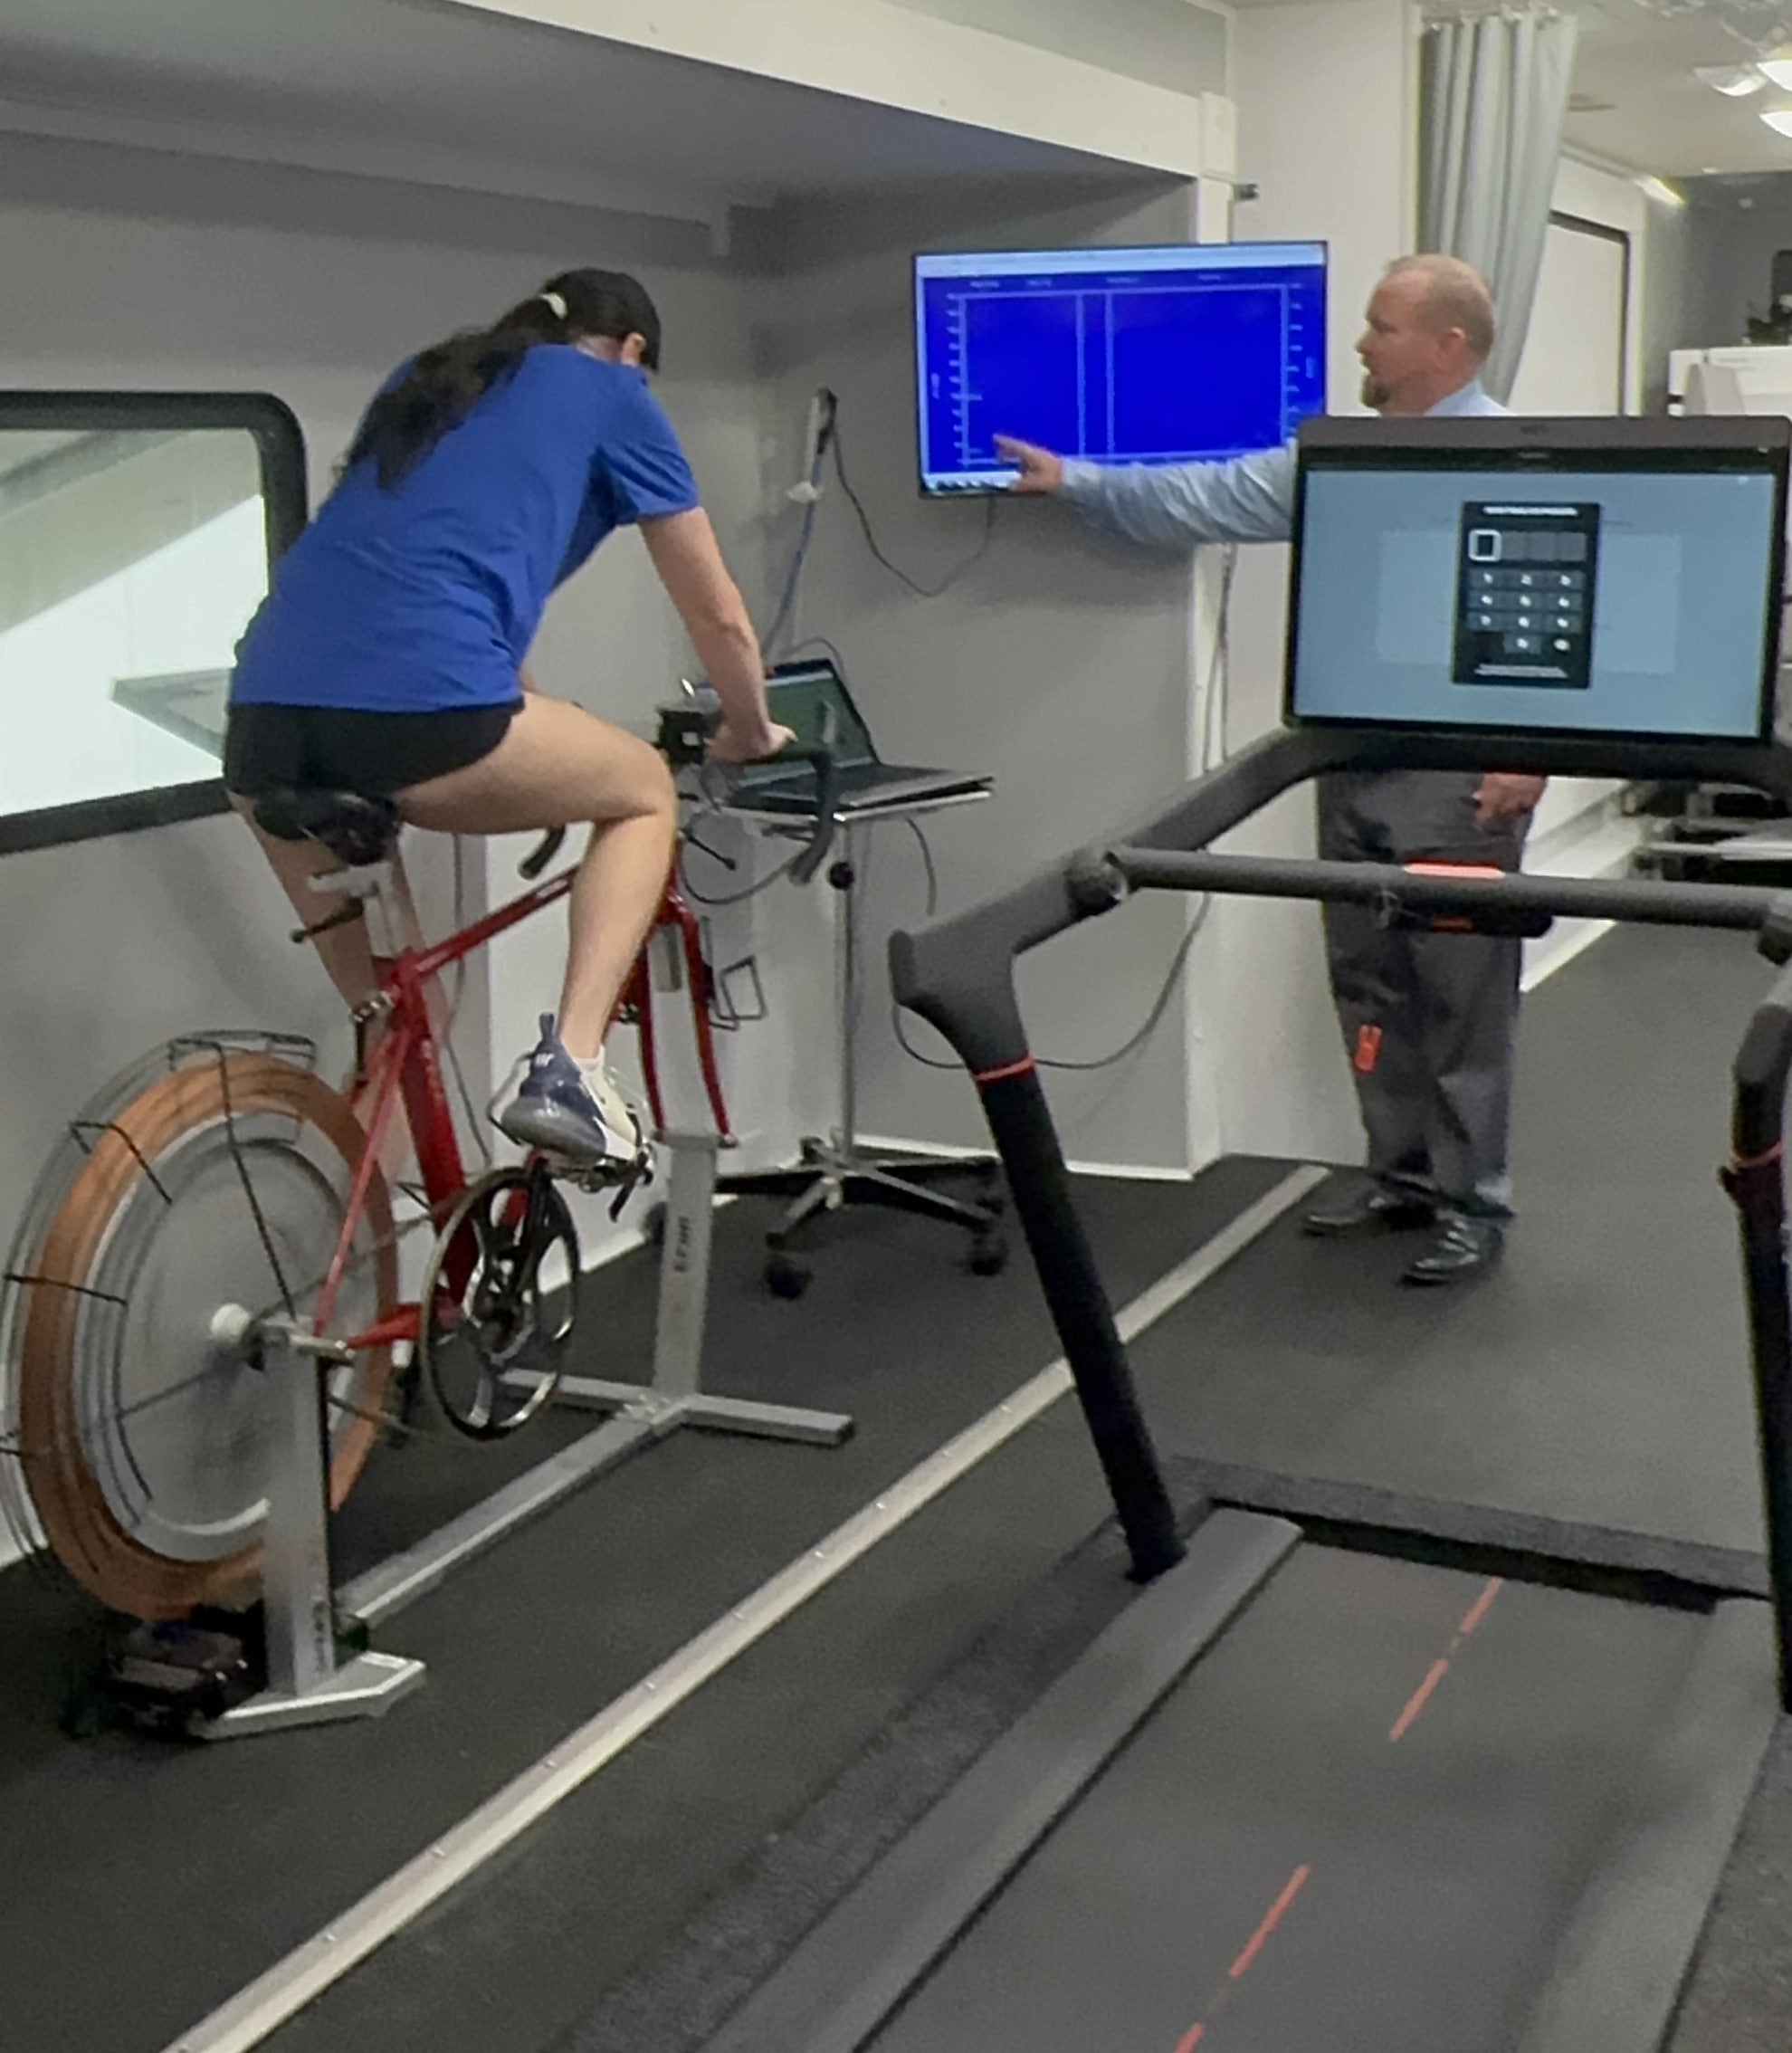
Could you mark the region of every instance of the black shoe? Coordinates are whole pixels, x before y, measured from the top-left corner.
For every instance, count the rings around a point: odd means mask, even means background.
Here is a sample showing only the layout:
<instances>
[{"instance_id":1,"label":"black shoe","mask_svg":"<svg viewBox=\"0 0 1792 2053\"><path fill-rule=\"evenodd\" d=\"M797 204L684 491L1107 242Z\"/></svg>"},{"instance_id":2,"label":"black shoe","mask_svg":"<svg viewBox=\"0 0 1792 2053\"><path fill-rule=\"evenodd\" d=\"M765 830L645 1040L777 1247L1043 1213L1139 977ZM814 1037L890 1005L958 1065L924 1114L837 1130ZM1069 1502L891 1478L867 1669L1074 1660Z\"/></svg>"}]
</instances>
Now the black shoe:
<instances>
[{"instance_id":1,"label":"black shoe","mask_svg":"<svg viewBox=\"0 0 1792 2053\"><path fill-rule=\"evenodd\" d=\"M1420 1200L1404 1198L1374 1187L1348 1202L1308 1212L1302 1223L1304 1232L1313 1237L1337 1238L1359 1237L1377 1232L1413 1230L1431 1226L1437 1216L1434 1207Z\"/></svg>"},{"instance_id":2,"label":"black shoe","mask_svg":"<svg viewBox=\"0 0 1792 2053\"><path fill-rule=\"evenodd\" d=\"M1501 1226L1496 1221L1452 1213L1444 1214L1442 1230L1429 1250L1404 1271L1404 1281L1410 1284L1436 1285L1448 1284L1471 1278L1490 1266L1501 1251L1504 1236Z\"/></svg>"}]
</instances>

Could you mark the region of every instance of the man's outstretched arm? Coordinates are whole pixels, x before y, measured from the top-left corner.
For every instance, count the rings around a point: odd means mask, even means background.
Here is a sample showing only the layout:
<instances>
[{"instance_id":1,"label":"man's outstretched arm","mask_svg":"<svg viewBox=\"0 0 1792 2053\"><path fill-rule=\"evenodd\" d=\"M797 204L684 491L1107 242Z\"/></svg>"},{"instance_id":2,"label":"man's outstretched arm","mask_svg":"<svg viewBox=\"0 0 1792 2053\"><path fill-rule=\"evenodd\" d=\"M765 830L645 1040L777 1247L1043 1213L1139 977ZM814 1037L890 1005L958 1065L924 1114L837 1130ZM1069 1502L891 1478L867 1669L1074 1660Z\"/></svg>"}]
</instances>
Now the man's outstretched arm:
<instances>
[{"instance_id":1,"label":"man's outstretched arm","mask_svg":"<svg viewBox=\"0 0 1792 2053\"><path fill-rule=\"evenodd\" d=\"M1185 549L1203 543L1286 540L1292 531L1296 469L1292 445L1226 462L1156 467L1101 464L1061 457L1035 446L998 435L996 451L1019 468L1016 494L1060 496L1099 525L1144 546L1165 549Z\"/></svg>"}]
</instances>

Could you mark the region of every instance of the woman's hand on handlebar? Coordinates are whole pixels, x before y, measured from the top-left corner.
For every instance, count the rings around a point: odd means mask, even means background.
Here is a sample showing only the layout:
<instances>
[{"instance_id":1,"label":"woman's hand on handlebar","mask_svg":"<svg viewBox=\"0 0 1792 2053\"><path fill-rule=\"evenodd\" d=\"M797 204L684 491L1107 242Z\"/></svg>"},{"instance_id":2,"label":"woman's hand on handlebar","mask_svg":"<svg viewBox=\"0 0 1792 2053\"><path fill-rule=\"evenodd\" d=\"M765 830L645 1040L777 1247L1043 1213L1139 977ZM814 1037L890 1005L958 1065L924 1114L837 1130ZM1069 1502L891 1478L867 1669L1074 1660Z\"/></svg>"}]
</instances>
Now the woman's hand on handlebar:
<instances>
[{"instance_id":1,"label":"woman's hand on handlebar","mask_svg":"<svg viewBox=\"0 0 1792 2053\"><path fill-rule=\"evenodd\" d=\"M740 764L774 758L796 739L794 730L768 721L756 732L737 729L732 722L725 719L710 740L708 753L710 759L730 764Z\"/></svg>"}]
</instances>

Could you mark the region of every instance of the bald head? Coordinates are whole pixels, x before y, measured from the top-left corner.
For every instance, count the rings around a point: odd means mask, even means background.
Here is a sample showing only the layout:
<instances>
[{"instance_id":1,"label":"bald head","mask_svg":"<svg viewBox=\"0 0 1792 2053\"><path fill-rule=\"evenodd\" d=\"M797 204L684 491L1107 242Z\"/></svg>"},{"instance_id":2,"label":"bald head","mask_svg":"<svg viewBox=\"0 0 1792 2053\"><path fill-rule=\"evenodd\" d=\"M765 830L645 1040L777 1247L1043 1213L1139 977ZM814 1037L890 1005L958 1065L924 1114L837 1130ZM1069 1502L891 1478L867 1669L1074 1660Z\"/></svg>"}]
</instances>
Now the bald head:
<instances>
[{"instance_id":1,"label":"bald head","mask_svg":"<svg viewBox=\"0 0 1792 2053\"><path fill-rule=\"evenodd\" d=\"M1415 254L1396 260L1385 273L1385 280L1409 279L1421 290L1418 309L1422 319L1434 329L1459 329L1477 366L1484 363L1492 352L1495 339L1494 310L1490 290L1481 272L1462 259L1441 254Z\"/></svg>"},{"instance_id":2,"label":"bald head","mask_svg":"<svg viewBox=\"0 0 1792 2053\"><path fill-rule=\"evenodd\" d=\"M1435 253L1403 257L1389 266L1369 303L1367 328L1358 348L1365 367L1364 399L1378 412L1393 415L1421 415L1474 378L1491 353L1494 343L1494 309L1486 282L1474 267L1457 258Z\"/></svg>"}]
</instances>

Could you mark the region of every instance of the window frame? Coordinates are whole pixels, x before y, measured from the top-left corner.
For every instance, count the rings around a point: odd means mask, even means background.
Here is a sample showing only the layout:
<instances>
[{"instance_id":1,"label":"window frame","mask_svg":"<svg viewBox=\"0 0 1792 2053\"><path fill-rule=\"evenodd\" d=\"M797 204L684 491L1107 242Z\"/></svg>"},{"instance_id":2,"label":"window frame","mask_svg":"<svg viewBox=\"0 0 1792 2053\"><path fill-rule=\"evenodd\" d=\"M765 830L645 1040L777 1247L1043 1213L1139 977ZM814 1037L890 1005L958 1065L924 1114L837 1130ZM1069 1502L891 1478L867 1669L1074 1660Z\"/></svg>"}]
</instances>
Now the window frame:
<instances>
[{"instance_id":1,"label":"window frame","mask_svg":"<svg viewBox=\"0 0 1792 2053\"><path fill-rule=\"evenodd\" d=\"M239 430L252 436L259 461L270 576L278 559L304 529L309 514L303 434L291 409L272 395L262 393L14 390L0 392L0 434L11 430L100 432ZM224 813L229 807L221 775L180 784L153 788L22 812L0 813L0 855L149 829Z\"/></svg>"}]
</instances>

